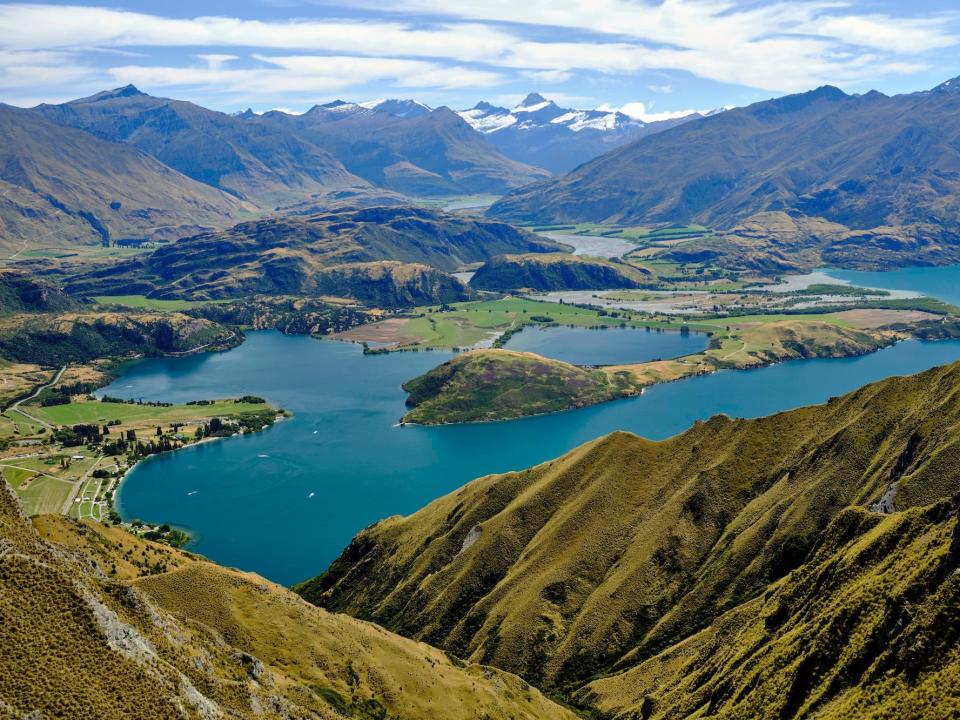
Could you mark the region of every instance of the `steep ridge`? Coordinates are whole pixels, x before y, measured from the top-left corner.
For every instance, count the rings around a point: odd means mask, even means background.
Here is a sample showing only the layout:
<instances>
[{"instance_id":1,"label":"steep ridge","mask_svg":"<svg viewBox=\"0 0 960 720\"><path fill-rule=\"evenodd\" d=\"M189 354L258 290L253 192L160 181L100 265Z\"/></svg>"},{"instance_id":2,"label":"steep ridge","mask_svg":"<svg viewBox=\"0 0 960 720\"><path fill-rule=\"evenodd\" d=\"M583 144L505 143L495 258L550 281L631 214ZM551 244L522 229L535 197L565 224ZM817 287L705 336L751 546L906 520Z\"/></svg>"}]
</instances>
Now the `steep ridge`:
<instances>
[{"instance_id":1,"label":"steep ridge","mask_svg":"<svg viewBox=\"0 0 960 720\"><path fill-rule=\"evenodd\" d=\"M604 717L661 719L700 716L723 718L944 718L956 712L960 662L957 642L960 623L956 609L960 604L960 524L958 520L958 497L931 506L884 517L855 507L842 511L825 531L807 563L760 596L723 614L703 631L631 669L591 683L577 694L577 700L599 710Z\"/></svg>"},{"instance_id":2,"label":"steep ridge","mask_svg":"<svg viewBox=\"0 0 960 720\"><path fill-rule=\"evenodd\" d=\"M319 605L376 621L395 631L446 648L457 655L508 669L543 687L575 689L599 673L636 666L709 625L725 611L755 599L805 561L823 541L824 528L847 507L901 510L934 502L960 490L960 363L911 377L888 379L825 404L749 421L718 416L666 441L653 442L620 432L582 446L563 457L525 471L479 479L408 517L388 518L360 533L328 572L297 587L299 593Z\"/></svg>"},{"instance_id":3,"label":"steep ridge","mask_svg":"<svg viewBox=\"0 0 960 720\"><path fill-rule=\"evenodd\" d=\"M256 115L248 122L244 118L213 111L188 102L149 96L131 85L58 105L39 105L34 113L62 125L78 128L110 141L132 145L191 178L253 202L265 209L271 209L282 201L303 198L330 188L367 184L349 173L340 162L325 150L280 127L264 125Z\"/></svg>"},{"instance_id":4,"label":"steep ridge","mask_svg":"<svg viewBox=\"0 0 960 720\"><path fill-rule=\"evenodd\" d=\"M103 244L121 239L172 239L206 229L227 226L249 214L250 207L223 193L187 177L135 149L102 140L81 131L57 125L30 111L0 105L0 249L21 250L66 243Z\"/></svg>"},{"instance_id":5,"label":"steep ridge","mask_svg":"<svg viewBox=\"0 0 960 720\"><path fill-rule=\"evenodd\" d=\"M440 271L453 271L463 265L484 260L496 253L554 251L562 246L499 222L475 220L414 207L379 207L360 209L345 209L305 216L281 216L243 223L225 231L198 235L157 250L148 256L78 276L66 285L71 293L106 294L143 293L157 297L222 298L253 294L339 294L336 288L353 278L383 277L383 268L396 268L396 264L375 266L368 264L389 260L412 266L405 275L390 271L399 282L419 274L417 283L438 284L456 293L445 293L425 302L447 302L468 297L465 286ZM367 293L360 287L346 295L366 300Z\"/></svg>"},{"instance_id":6,"label":"steep ridge","mask_svg":"<svg viewBox=\"0 0 960 720\"><path fill-rule=\"evenodd\" d=\"M0 714L4 717L62 717L103 720L137 717L166 718L294 718L336 720L351 718L522 718L526 719L575 717L517 678L496 669L454 661L439 650L399 637L373 625L317 609L285 589L257 576L219 567L196 556L139 539L118 528L48 516L35 519L36 528L21 514L16 496L4 480L0 489L0 672Z\"/></svg>"},{"instance_id":7,"label":"steep ridge","mask_svg":"<svg viewBox=\"0 0 960 720\"><path fill-rule=\"evenodd\" d=\"M885 229L888 236L914 238L952 243L960 223L960 208L954 200L960 193L960 152L956 143L960 135L960 84L947 83L931 91L888 97L876 92L851 97L833 86L759 103L695 121L637 141L586 164L565 176L519 190L490 208L491 217L542 222L611 221L626 223L693 222L726 229L762 211L781 211L825 219L853 230Z\"/></svg>"}]
</instances>

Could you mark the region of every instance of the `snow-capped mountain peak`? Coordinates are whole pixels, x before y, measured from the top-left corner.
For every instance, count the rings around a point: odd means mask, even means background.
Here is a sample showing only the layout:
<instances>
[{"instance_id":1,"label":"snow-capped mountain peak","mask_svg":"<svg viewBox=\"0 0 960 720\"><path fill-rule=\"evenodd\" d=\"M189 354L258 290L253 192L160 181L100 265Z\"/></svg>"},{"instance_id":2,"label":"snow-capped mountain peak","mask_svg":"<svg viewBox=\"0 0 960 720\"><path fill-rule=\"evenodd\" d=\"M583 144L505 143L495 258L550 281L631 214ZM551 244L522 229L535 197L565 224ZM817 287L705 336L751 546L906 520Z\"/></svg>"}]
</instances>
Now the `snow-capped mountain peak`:
<instances>
[{"instance_id":1,"label":"snow-capped mountain peak","mask_svg":"<svg viewBox=\"0 0 960 720\"><path fill-rule=\"evenodd\" d=\"M472 108L459 113L464 120L478 131L487 134L497 132L509 127L520 129L532 129L546 127L565 128L576 133L587 129L599 131L613 131L629 127L644 127L645 123L617 111L595 110L579 110L559 107L556 103L536 93L531 93L512 109L497 106L482 101Z\"/></svg>"},{"instance_id":2,"label":"snow-capped mountain peak","mask_svg":"<svg viewBox=\"0 0 960 720\"><path fill-rule=\"evenodd\" d=\"M546 104L549 102L541 95L537 93L529 93L522 102L517 105L515 109L519 110L522 109L529 109L535 106L541 106Z\"/></svg>"},{"instance_id":3,"label":"snow-capped mountain peak","mask_svg":"<svg viewBox=\"0 0 960 720\"><path fill-rule=\"evenodd\" d=\"M420 102L410 99L378 99L376 100L360 103L361 107L386 113L401 118L410 118L423 116L432 112L432 108Z\"/></svg>"}]
</instances>

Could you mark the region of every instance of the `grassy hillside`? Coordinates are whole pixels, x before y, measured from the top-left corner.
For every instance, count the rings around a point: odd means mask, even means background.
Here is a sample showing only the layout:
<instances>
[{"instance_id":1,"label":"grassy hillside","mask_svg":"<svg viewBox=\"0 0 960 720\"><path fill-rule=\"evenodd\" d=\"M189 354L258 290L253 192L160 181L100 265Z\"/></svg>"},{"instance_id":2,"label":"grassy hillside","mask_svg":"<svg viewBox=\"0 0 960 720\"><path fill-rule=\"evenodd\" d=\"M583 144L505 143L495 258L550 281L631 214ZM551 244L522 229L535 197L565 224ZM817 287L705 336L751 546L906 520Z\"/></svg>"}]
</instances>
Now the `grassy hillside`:
<instances>
[{"instance_id":1,"label":"grassy hillside","mask_svg":"<svg viewBox=\"0 0 960 720\"><path fill-rule=\"evenodd\" d=\"M74 244L99 244L120 239L172 239L206 229L226 226L248 215L251 208L233 197L190 178L132 148L101 140L83 131L57 125L32 112L0 104L0 248L7 254L40 247L62 247Z\"/></svg>"},{"instance_id":2,"label":"grassy hillside","mask_svg":"<svg viewBox=\"0 0 960 720\"><path fill-rule=\"evenodd\" d=\"M917 264L939 265L960 262L960 250L949 234L945 234L932 227L910 226L887 226L857 230L825 219L777 211L757 213L743 220L727 231L713 236L692 240L659 255L659 261L679 263L705 263L730 270L776 274L787 272L805 272L825 266L870 270L889 270Z\"/></svg>"},{"instance_id":3,"label":"grassy hillside","mask_svg":"<svg viewBox=\"0 0 960 720\"><path fill-rule=\"evenodd\" d=\"M60 289L26 273L12 270L2 270L0 274L0 316L22 312L56 312L76 309L81 305L76 299L68 296Z\"/></svg>"},{"instance_id":4,"label":"grassy hillside","mask_svg":"<svg viewBox=\"0 0 960 720\"><path fill-rule=\"evenodd\" d=\"M409 394L407 405L412 408L404 417L403 421L424 424L442 424L506 419L586 406L635 394L635 387L624 377L582 368L533 354L500 349L471 351L458 356L423 375L407 382L403 387Z\"/></svg>"},{"instance_id":5,"label":"grassy hillside","mask_svg":"<svg viewBox=\"0 0 960 720\"><path fill-rule=\"evenodd\" d=\"M629 670L592 682L576 694L579 701L598 708L606 717L663 719L694 716L701 712L717 718L944 718L956 714L960 701L956 691L960 677L957 637L960 588L957 577L960 553L957 497L937 504L886 517L855 508L842 511L822 535L822 541L804 566L768 590L764 595L722 614L711 626Z\"/></svg>"},{"instance_id":6,"label":"grassy hillside","mask_svg":"<svg viewBox=\"0 0 960 720\"><path fill-rule=\"evenodd\" d=\"M168 718L322 718L327 720L373 718L574 718L518 678L495 669L455 661L439 650L399 637L373 625L317 609L290 592L255 575L225 569L169 547L146 542L119 529L49 516L37 518L35 527L23 517L7 484L0 486L0 647L0 706L4 715L106 720L135 717Z\"/></svg>"},{"instance_id":7,"label":"grassy hillside","mask_svg":"<svg viewBox=\"0 0 960 720\"><path fill-rule=\"evenodd\" d=\"M597 258L559 254L527 254L495 256L480 267L470 281L471 287L482 290L503 291L521 289L538 291L600 289L637 288L655 281L653 275L644 269L625 264Z\"/></svg>"},{"instance_id":8,"label":"grassy hillside","mask_svg":"<svg viewBox=\"0 0 960 720\"><path fill-rule=\"evenodd\" d=\"M71 362L82 362L99 358L124 356L133 353L150 355L167 354L182 354L202 350L226 349L239 343L243 337L237 332L206 319L190 317L180 313L120 312L102 312L70 312L40 315L24 314L12 315L0 321L0 356L20 362L56 365Z\"/></svg>"},{"instance_id":9,"label":"grassy hillside","mask_svg":"<svg viewBox=\"0 0 960 720\"><path fill-rule=\"evenodd\" d=\"M805 562L825 540L824 529L849 506L884 512L925 505L960 491L960 368L959 364L910 377L889 379L825 404L749 421L718 416L668 440L655 443L621 432L584 445L563 457L525 471L481 478L410 516L389 518L361 532L327 572L297 589L319 605L376 621L395 631L441 646L463 657L509 669L542 686L575 690L597 675L636 666L703 630L728 610L761 597ZM783 612L802 612L800 603Z\"/></svg>"},{"instance_id":10,"label":"grassy hillside","mask_svg":"<svg viewBox=\"0 0 960 720\"><path fill-rule=\"evenodd\" d=\"M197 235L156 251L149 256L77 276L67 286L72 294L107 295L145 294L157 298L203 299L235 297L257 293L272 294L328 294L361 298L363 287L338 287L344 274L327 272L331 267L392 260L415 266L431 266L433 282L440 278L438 271L452 271L466 264L483 261L497 253L555 251L559 245L502 223L472 220L433 210L409 207L345 209L307 216L278 217L240 224L227 231ZM461 299L439 296L422 300L421 304Z\"/></svg>"}]
</instances>

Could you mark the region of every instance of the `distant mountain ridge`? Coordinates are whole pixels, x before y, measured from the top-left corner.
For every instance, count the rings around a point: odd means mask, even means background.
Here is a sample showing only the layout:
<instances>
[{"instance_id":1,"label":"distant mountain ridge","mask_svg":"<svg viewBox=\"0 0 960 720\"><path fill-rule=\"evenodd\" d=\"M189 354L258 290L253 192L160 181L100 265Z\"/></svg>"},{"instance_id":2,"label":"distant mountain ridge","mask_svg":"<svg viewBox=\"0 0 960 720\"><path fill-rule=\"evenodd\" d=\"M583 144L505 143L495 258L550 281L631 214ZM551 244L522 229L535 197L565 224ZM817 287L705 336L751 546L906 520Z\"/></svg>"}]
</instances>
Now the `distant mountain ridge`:
<instances>
[{"instance_id":1,"label":"distant mountain ridge","mask_svg":"<svg viewBox=\"0 0 960 720\"><path fill-rule=\"evenodd\" d=\"M207 109L189 102L150 96L130 85L58 105L39 105L34 111L55 122L87 131L103 139L133 146L194 179L269 209L289 196L301 197L333 187L365 185L365 181L349 173L341 162L324 149L279 126L265 125L259 116L233 116Z\"/></svg>"},{"instance_id":2,"label":"distant mountain ridge","mask_svg":"<svg viewBox=\"0 0 960 720\"><path fill-rule=\"evenodd\" d=\"M284 128L300 137L326 149L342 161L347 170L372 185L413 196L435 196L484 193L501 194L546 177L547 171L508 158L450 109L443 107L432 110L414 101L388 100L370 106L340 101L315 106L300 116L273 111L250 121Z\"/></svg>"},{"instance_id":3,"label":"distant mountain ridge","mask_svg":"<svg viewBox=\"0 0 960 720\"><path fill-rule=\"evenodd\" d=\"M960 228L960 89L953 80L930 91L889 97L877 92L851 96L831 86L734 109L641 139L587 163L567 175L523 188L492 206L489 215L515 221L555 222L606 221L630 224L692 222L727 230L761 212L780 212L822 219L856 230L878 229L886 237L929 237L934 242L954 243Z\"/></svg>"},{"instance_id":4,"label":"distant mountain ridge","mask_svg":"<svg viewBox=\"0 0 960 720\"><path fill-rule=\"evenodd\" d=\"M250 111L232 115L210 110L192 103L147 95L131 85L59 105L40 105L33 110L56 123L89 131L102 139L132 145L190 177L254 203L266 210L341 188L375 186L414 195L436 196L479 193L503 193L546 176L545 171L508 159L446 107L433 110L412 101L393 100L376 103L372 107L340 102L315 107L300 116L273 110L259 115Z\"/></svg>"},{"instance_id":5,"label":"distant mountain ridge","mask_svg":"<svg viewBox=\"0 0 960 720\"><path fill-rule=\"evenodd\" d=\"M481 102L472 108L457 113L469 124L510 157L546 168L555 174L566 172L604 153L645 136L654 134L704 116L698 113L691 113L682 117L658 121L646 122L616 110L581 110L564 108L536 93L532 93L512 109Z\"/></svg>"},{"instance_id":6,"label":"distant mountain ridge","mask_svg":"<svg viewBox=\"0 0 960 720\"><path fill-rule=\"evenodd\" d=\"M106 142L86 132L56 124L32 111L0 105L0 249L23 251L50 245L105 244L124 239L147 240L172 239L211 228L227 226L249 214L254 208L229 195L186 176L133 147Z\"/></svg>"}]
</instances>

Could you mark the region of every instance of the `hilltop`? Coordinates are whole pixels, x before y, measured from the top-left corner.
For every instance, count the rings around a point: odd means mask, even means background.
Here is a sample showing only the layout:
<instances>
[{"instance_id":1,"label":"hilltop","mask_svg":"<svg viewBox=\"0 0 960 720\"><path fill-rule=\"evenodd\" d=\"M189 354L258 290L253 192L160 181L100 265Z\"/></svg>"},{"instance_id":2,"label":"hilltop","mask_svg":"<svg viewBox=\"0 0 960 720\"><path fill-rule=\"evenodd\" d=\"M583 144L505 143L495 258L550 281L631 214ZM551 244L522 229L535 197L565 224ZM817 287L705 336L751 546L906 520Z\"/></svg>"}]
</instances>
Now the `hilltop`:
<instances>
[{"instance_id":1,"label":"hilltop","mask_svg":"<svg viewBox=\"0 0 960 720\"><path fill-rule=\"evenodd\" d=\"M81 304L75 299L68 296L59 288L22 271L5 269L0 272L0 316L20 312L34 312L39 313L65 311L77 309Z\"/></svg>"},{"instance_id":2,"label":"hilltop","mask_svg":"<svg viewBox=\"0 0 960 720\"><path fill-rule=\"evenodd\" d=\"M0 610L5 620L0 636L0 707L4 715L109 719L149 715L155 718L323 718L331 720L366 717L419 718L430 716L469 720L476 717L538 719L575 717L514 676L492 668L460 662L431 647L393 635L376 626L312 607L289 591L255 575L219 567L196 556L141 539L121 529L49 516L27 521L7 483L0 485Z\"/></svg>"},{"instance_id":3,"label":"hilltop","mask_svg":"<svg viewBox=\"0 0 960 720\"><path fill-rule=\"evenodd\" d=\"M242 334L216 322L179 313L127 312L82 309L48 314L13 314L0 320L0 357L19 362L51 366L75 362L84 362L102 358L120 358L135 355L185 354L207 350L225 350L242 342Z\"/></svg>"},{"instance_id":4,"label":"hilltop","mask_svg":"<svg viewBox=\"0 0 960 720\"><path fill-rule=\"evenodd\" d=\"M403 421L424 424L440 424L507 419L582 407L636 394L636 390L625 374L620 376L583 368L532 354L501 349L472 351L453 358L403 386L408 393L407 406L413 408L404 416Z\"/></svg>"},{"instance_id":5,"label":"hilltop","mask_svg":"<svg viewBox=\"0 0 960 720\"><path fill-rule=\"evenodd\" d=\"M949 610L954 593L956 507L937 503L960 491L956 471L960 448L960 363L907 378L892 378L822 404L751 421L718 416L660 443L617 432L531 469L478 479L410 516L385 519L360 533L326 573L296 588L318 605L377 622L392 630L517 673L539 686L568 692L591 708L620 717L687 717L707 710L725 717L801 717L822 709L824 717L841 717L843 707L928 706L920 716L935 717L953 701L947 694L927 694L926 687L958 672L956 618Z\"/></svg>"}]
</instances>

